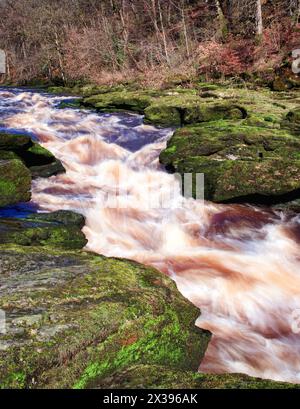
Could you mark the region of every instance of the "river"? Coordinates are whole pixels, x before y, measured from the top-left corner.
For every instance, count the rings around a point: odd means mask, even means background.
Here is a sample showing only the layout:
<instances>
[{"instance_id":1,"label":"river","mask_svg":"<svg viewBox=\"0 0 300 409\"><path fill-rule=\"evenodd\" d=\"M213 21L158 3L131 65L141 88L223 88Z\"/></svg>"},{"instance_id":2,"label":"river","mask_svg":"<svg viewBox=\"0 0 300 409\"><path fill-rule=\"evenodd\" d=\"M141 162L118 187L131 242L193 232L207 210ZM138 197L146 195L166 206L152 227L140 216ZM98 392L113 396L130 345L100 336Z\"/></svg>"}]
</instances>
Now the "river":
<instances>
[{"instance_id":1,"label":"river","mask_svg":"<svg viewBox=\"0 0 300 409\"><path fill-rule=\"evenodd\" d=\"M0 127L8 131L17 132L25 131L62 161L67 172L47 179L35 179L32 186L32 202L38 206L39 211L50 211L68 209L82 213L87 219L83 230L88 240L87 249L109 256L123 257L153 266L174 279L180 292L202 311L196 325L212 332L213 336L199 371L213 373L235 372L277 380L300 383L300 308L300 218L296 215L251 206L214 204L182 197L178 180L162 168L158 160L159 154L173 133L173 129L161 129L143 124L143 116L128 113L102 114L87 110L71 109L58 109L58 105L65 97L18 89L0 89Z\"/></svg>"}]
</instances>

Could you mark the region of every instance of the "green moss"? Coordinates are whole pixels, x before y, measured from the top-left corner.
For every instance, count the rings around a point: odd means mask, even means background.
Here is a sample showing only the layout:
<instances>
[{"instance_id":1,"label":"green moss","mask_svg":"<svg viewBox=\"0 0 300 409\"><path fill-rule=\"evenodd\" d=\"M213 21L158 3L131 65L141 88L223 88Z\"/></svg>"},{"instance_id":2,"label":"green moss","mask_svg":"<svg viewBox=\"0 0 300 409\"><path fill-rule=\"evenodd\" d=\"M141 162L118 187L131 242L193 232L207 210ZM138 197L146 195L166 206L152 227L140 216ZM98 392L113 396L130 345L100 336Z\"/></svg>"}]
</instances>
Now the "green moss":
<instances>
[{"instance_id":1,"label":"green moss","mask_svg":"<svg viewBox=\"0 0 300 409\"><path fill-rule=\"evenodd\" d=\"M11 151L19 151L23 149L26 149L32 145L31 140L29 136L21 134L12 134L4 132L0 132L0 150Z\"/></svg>"},{"instance_id":2,"label":"green moss","mask_svg":"<svg viewBox=\"0 0 300 409\"><path fill-rule=\"evenodd\" d=\"M30 173L20 160L14 159L12 160L0 160L0 207L9 205L17 203L21 201L26 201L30 200L31 177Z\"/></svg>"},{"instance_id":3,"label":"green moss","mask_svg":"<svg viewBox=\"0 0 300 409\"><path fill-rule=\"evenodd\" d=\"M215 121L223 119L241 119L247 115L245 109L241 107L232 105L227 103L225 104L212 104L191 106L186 108L184 114L184 124L192 124L204 122Z\"/></svg>"},{"instance_id":4,"label":"green moss","mask_svg":"<svg viewBox=\"0 0 300 409\"><path fill-rule=\"evenodd\" d=\"M16 196L17 192L17 188L15 183L13 181L0 178L0 196L4 196L5 195L9 197L13 197Z\"/></svg>"},{"instance_id":5,"label":"green moss","mask_svg":"<svg viewBox=\"0 0 300 409\"><path fill-rule=\"evenodd\" d=\"M182 331L182 327L177 315L170 308L166 308L164 315L155 319L150 319L145 323L144 330L144 336L139 339L130 345L122 347L111 361L108 360L102 363L90 363L85 370L79 381L73 386L76 388L83 388L94 382L99 378L106 376L116 370L120 370L137 362L150 362L154 365L163 365L168 367L189 368L190 361L186 355L185 347L188 343L189 335L188 331ZM161 328L161 333L159 337L157 335L157 328Z\"/></svg>"},{"instance_id":6,"label":"green moss","mask_svg":"<svg viewBox=\"0 0 300 409\"><path fill-rule=\"evenodd\" d=\"M87 241L81 230L84 224L84 218L76 213L64 211L60 211L47 214L36 214L26 218L10 219L0 218L0 243L13 243L25 246L43 246L66 249L81 249L86 245Z\"/></svg>"},{"instance_id":7,"label":"green moss","mask_svg":"<svg viewBox=\"0 0 300 409\"><path fill-rule=\"evenodd\" d=\"M143 113L146 107L150 105L151 101L151 96L146 93L140 92L124 92L115 92L95 95L84 99L83 103L87 106L92 106L100 110L115 110L113 109L122 110L130 110L138 112Z\"/></svg>"},{"instance_id":8,"label":"green moss","mask_svg":"<svg viewBox=\"0 0 300 409\"><path fill-rule=\"evenodd\" d=\"M69 228L61 227L49 227L45 226L39 228L37 227L24 229L7 237L8 241L25 246L39 245L44 246L48 246L71 249L81 248L84 247L87 241L82 233L76 229L68 227Z\"/></svg>"},{"instance_id":9,"label":"green moss","mask_svg":"<svg viewBox=\"0 0 300 409\"><path fill-rule=\"evenodd\" d=\"M145 109L145 120L147 123L151 123L155 125L166 126L180 126L182 121L181 116L180 110L176 107L165 105L154 105L154 104Z\"/></svg>"},{"instance_id":10,"label":"green moss","mask_svg":"<svg viewBox=\"0 0 300 409\"><path fill-rule=\"evenodd\" d=\"M9 387L12 388L17 389L21 389L25 387L26 381L26 376L24 373L20 372L14 372L16 373L12 373L7 376L0 385L0 389L5 389Z\"/></svg>"},{"instance_id":11,"label":"green moss","mask_svg":"<svg viewBox=\"0 0 300 409\"><path fill-rule=\"evenodd\" d=\"M9 151L2 150L1 152L0 150L0 160L4 160L19 159L20 161L20 158L16 153Z\"/></svg>"},{"instance_id":12,"label":"green moss","mask_svg":"<svg viewBox=\"0 0 300 409\"><path fill-rule=\"evenodd\" d=\"M50 158L52 161L54 157L52 153L37 143L33 143L33 144L27 151L34 155L36 155L40 157L49 158Z\"/></svg>"},{"instance_id":13,"label":"green moss","mask_svg":"<svg viewBox=\"0 0 300 409\"><path fill-rule=\"evenodd\" d=\"M299 158L300 146L299 139L284 130L250 126L247 121L227 121L221 120L197 126L184 127L176 131L168 142L167 147L160 155L160 162L173 171L181 173L205 173L205 196L207 200L222 201L254 195L268 196L273 197L286 194L300 188Z\"/></svg>"}]
</instances>

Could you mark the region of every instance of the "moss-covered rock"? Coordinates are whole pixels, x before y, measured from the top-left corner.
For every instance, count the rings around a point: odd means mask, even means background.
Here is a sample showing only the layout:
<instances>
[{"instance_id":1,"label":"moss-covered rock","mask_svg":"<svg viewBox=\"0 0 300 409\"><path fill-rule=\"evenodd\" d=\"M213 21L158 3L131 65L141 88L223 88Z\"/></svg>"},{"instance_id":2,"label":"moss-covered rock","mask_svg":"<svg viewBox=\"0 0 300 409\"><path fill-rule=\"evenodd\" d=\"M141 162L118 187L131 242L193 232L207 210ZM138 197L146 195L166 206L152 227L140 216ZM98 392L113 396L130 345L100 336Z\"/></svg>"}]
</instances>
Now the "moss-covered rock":
<instances>
[{"instance_id":1,"label":"moss-covered rock","mask_svg":"<svg viewBox=\"0 0 300 409\"><path fill-rule=\"evenodd\" d=\"M19 202L25 202L29 200L31 196L30 192L31 186L31 175L29 171L20 160L16 159L10 160L0 160L0 207L18 203Z\"/></svg>"},{"instance_id":2,"label":"moss-covered rock","mask_svg":"<svg viewBox=\"0 0 300 409\"><path fill-rule=\"evenodd\" d=\"M72 109L76 109L81 108L82 103L82 99L78 98L77 99L73 99L61 101L57 107L57 108L62 109L70 108Z\"/></svg>"},{"instance_id":3,"label":"moss-covered rock","mask_svg":"<svg viewBox=\"0 0 300 409\"><path fill-rule=\"evenodd\" d=\"M80 214L72 211L64 210L54 211L56 212L46 213L34 213L29 216L25 219L35 222L40 222L59 223L68 226L72 225L77 227L81 229L85 224L85 217Z\"/></svg>"},{"instance_id":4,"label":"moss-covered rock","mask_svg":"<svg viewBox=\"0 0 300 409\"><path fill-rule=\"evenodd\" d=\"M6 313L7 333L0 336L0 385L4 388L74 388L99 387L104 380L135 365L148 365L159 374L162 366L169 371L195 373L209 341L210 333L197 329L195 322L200 312L181 296L170 279L151 268L132 262L119 259L110 259L81 251L64 251L48 248L9 246L0 246L1 257L0 270L1 280L5 280L5 286L1 285L0 306Z\"/></svg>"},{"instance_id":5,"label":"moss-covered rock","mask_svg":"<svg viewBox=\"0 0 300 409\"><path fill-rule=\"evenodd\" d=\"M183 124L195 123L221 119L238 119L246 116L246 110L240 106L227 103L215 103L203 101L197 94L196 90L179 90L174 90L156 91L152 90L138 91L126 91L106 93L99 94L88 97L83 100L83 105L106 111L126 110L130 110L145 114L145 121L156 125L165 126L179 126Z\"/></svg>"},{"instance_id":6,"label":"moss-covered rock","mask_svg":"<svg viewBox=\"0 0 300 409\"><path fill-rule=\"evenodd\" d=\"M31 177L48 177L58 173L64 172L63 165L46 149L42 147L31 139L28 135L20 134L13 134L5 132L0 132L0 165L1 169L0 178L0 207L30 200Z\"/></svg>"},{"instance_id":7,"label":"moss-covered rock","mask_svg":"<svg viewBox=\"0 0 300 409\"><path fill-rule=\"evenodd\" d=\"M205 198L212 201L246 200L271 203L285 199L285 195L293 194L300 189L300 140L284 130L247 126L230 121L218 121L206 125L186 127L176 131L168 143L166 149L160 155L160 162L166 166L170 171L183 173L205 173Z\"/></svg>"},{"instance_id":8,"label":"moss-covered rock","mask_svg":"<svg viewBox=\"0 0 300 409\"><path fill-rule=\"evenodd\" d=\"M0 150L9 151L19 152L20 151L27 150L32 144L30 137L26 135L20 134L12 134L4 132L0 132Z\"/></svg>"},{"instance_id":9,"label":"moss-covered rock","mask_svg":"<svg viewBox=\"0 0 300 409\"><path fill-rule=\"evenodd\" d=\"M32 177L48 177L66 171L60 161L56 159L52 153L35 142L27 135L4 133L3 131L0 135L0 159L18 159L22 160L26 167L30 169Z\"/></svg>"},{"instance_id":10,"label":"moss-covered rock","mask_svg":"<svg viewBox=\"0 0 300 409\"><path fill-rule=\"evenodd\" d=\"M65 172L65 168L64 167L60 161L55 159L54 161L48 164L40 165L30 166L30 170L33 178L41 177L42 178L46 178Z\"/></svg>"},{"instance_id":11,"label":"moss-covered rock","mask_svg":"<svg viewBox=\"0 0 300 409\"><path fill-rule=\"evenodd\" d=\"M171 104L153 104L145 109L145 122L161 126L172 126L177 127L181 126L182 122L182 111L178 107Z\"/></svg>"},{"instance_id":12,"label":"moss-covered rock","mask_svg":"<svg viewBox=\"0 0 300 409\"><path fill-rule=\"evenodd\" d=\"M131 110L136 112L143 113L146 107L148 107L151 103L151 97L148 93L144 92L131 92L124 91L118 92L105 93L92 96L84 99L84 105L94 107L100 110Z\"/></svg>"},{"instance_id":13,"label":"moss-covered rock","mask_svg":"<svg viewBox=\"0 0 300 409\"><path fill-rule=\"evenodd\" d=\"M81 230L84 224L84 217L76 213L68 211L61 211L52 213L34 214L25 218L20 218L16 219L10 218L0 218L0 244L11 243L27 246L47 246L66 249L81 249L87 244L87 240Z\"/></svg>"},{"instance_id":14,"label":"moss-covered rock","mask_svg":"<svg viewBox=\"0 0 300 409\"><path fill-rule=\"evenodd\" d=\"M196 105L188 107L184 110L183 124L193 124L197 123L214 121L218 120L235 119L241 119L247 117L247 112L245 108L227 103L219 104Z\"/></svg>"},{"instance_id":15,"label":"moss-covered rock","mask_svg":"<svg viewBox=\"0 0 300 409\"><path fill-rule=\"evenodd\" d=\"M168 96L160 98L145 109L145 120L157 125L170 126L178 126L182 125L213 121L221 119L241 119L247 116L246 109L238 106L227 103L221 103L203 102L197 95L181 95L179 96Z\"/></svg>"},{"instance_id":16,"label":"moss-covered rock","mask_svg":"<svg viewBox=\"0 0 300 409\"><path fill-rule=\"evenodd\" d=\"M218 375L198 374L197 370L210 338L210 333L197 328L194 323L200 312L180 295L172 281L154 269L126 260L109 258L82 251L68 251L51 248L25 247L13 245L0 245L0 280L5 280L5 285L0 285L0 308L6 312L6 334L0 334L0 387L5 388L208 388L292 388L297 386L247 377L243 375Z\"/></svg>"}]
</instances>

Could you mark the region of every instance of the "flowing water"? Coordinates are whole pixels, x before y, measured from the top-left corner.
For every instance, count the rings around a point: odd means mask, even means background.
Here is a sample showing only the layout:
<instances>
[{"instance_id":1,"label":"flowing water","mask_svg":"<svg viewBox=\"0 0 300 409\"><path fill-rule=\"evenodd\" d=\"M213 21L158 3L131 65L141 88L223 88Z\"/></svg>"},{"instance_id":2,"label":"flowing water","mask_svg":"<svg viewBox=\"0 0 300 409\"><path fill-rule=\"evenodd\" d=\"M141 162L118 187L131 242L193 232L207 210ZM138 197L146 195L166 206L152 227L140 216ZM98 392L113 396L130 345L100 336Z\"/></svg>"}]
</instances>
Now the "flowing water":
<instances>
[{"instance_id":1,"label":"flowing water","mask_svg":"<svg viewBox=\"0 0 300 409\"><path fill-rule=\"evenodd\" d=\"M222 205L182 198L178 181L159 166L158 157L172 133L172 129L158 129L144 124L142 116L130 114L98 114L92 111L56 108L62 98L28 91L1 89L0 94L0 126L14 132L26 131L61 160L66 169L66 173L46 179L38 179L33 182L32 201L38 205L40 211L53 211L59 209L70 209L86 215L86 225L83 230L88 239L87 248L107 256L125 257L153 266L172 277L181 293L200 309L202 314L196 323L199 327L210 330L213 336L199 371L213 373L236 372L257 376L300 383L300 277L300 223L297 216L249 206L233 205Z\"/></svg>"}]
</instances>

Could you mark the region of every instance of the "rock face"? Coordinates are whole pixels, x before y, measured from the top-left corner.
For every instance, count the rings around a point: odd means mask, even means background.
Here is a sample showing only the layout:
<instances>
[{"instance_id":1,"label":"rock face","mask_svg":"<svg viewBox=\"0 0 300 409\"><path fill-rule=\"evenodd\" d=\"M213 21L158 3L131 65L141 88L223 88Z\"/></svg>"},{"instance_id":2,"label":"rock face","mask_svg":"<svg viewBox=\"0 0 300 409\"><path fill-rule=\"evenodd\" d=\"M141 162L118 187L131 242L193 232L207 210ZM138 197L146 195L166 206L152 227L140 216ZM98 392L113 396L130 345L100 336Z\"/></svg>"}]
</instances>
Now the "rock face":
<instances>
[{"instance_id":1,"label":"rock face","mask_svg":"<svg viewBox=\"0 0 300 409\"><path fill-rule=\"evenodd\" d=\"M99 110L105 111L130 110L145 114L145 122L161 126L180 126L186 124L191 124L204 122L221 119L241 119L247 115L245 109L234 104L226 103L218 103L201 99L194 90L185 92L171 91L150 91L126 91L107 93L95 95L88 97L83 100L83 105L93 107Z\"/></svg>"},{"instance_id":2,"label":"rock face","mask_svg":"<svg viewBox=\"0 0 300 409\"><path fill-rule=\"evenodd\" d=\"M169 142L166 150L161 153L160 160L169 170L181 173L205 173L205 199L221 202L236 199L271 203L282 200L282 196L290 194L300 189L300 139L293 136L282 130L245 126L224 121L210 124L206 126L188 127L177 130Z\"/></svg>"},{"instance_id":3,"label":"rock face","mask_svg":"<svg viewBox=\"0 0 300 409\"><path fill-rule=\"evenodd\" d=\"M172 100L168 98L164 98L145 109L145 121L158 125L173 126L177 126L200 123L223 119L241 119L247 115L245 110L241 107L226 103L206 103L198 98L194 97L190 99L186 98L184 102L180 97L180 100L172 98Z\"/></svg>"},{"instance_id":4,"label":"rock face","mask_svg":"<svg viewBox=\"0 0 300 409\"><path fill-rule=\"evenodd\" d=\"M16 203L30 200L31 178L30 172L20 160L11 158L13 159L6 160L0 160L0 207L1 207Z\"/></svg>"},{"instance_id":5,"label":"rock face","mask_svg":"<svg viewBox=\"0 0 300 409\"><path fill-rule=\"evenodd\" d=\"M298 102L296 93L294 102L293 95L279 97L268 93L261 95L257 92L248 92L253 95L253 99L243 94L242 90L236 90L233 97L226 91L218 92L222 99L231 100L236 103L239 98L239 106L246 107L244 116L239 118L234 116L224 119L213 118L202 123L198 118L193 125L186 126L177 130L168 142L167 147L160 155L160 161L170 172L187 173L203 173L205 177L205 199L217 202L248 202L270 204L282 203L292 201L300 197L300 145L299 138L300 126ZM218 93L214 90L214 98ZM289 107L293 108L288 112Z\"/></svg>"},{"instance_id":6,"label":"rock face","mask_svg":"<svg viewBox=\"0 0 300 409\"><path fill-rule=\"evenodd\" d=\"M65 171L62 164L47 150L31 140L28 135L16 134L11 134L0 131L0 166L1 170L0 175L0 207L15 204L19 202L25 202L30 200L31 178L40 177L48 177Z\"/></svg>"},{"instance_id":7,"label":"rock face","mask_svg":"<svg viewBox=\"0 0 300 409\"><path fill-rule=\"evenodd\" d=\"M200 312L180 295L172 281L154 269L126 260L108 258L78 250L60 250L50 245L46 248L34 246L26 247L13 244L0 244L0 307L6 314L6 333L0 334L0 388L294 388L294 385L251 378L243 375L216 375L198 374L197 370L211 337L209 332L198 329L194 324ZM48 218L68 219L79 222L80 216L55 214Z\"/></svg>"},{"instance_id":8,"label":"rock face","mask_svg":"<svg viewBox=\"0 0 300 409\"><path fill-rule=\"evenodd\" d=\"M6 334L0 336L0 386L11 388L72 388L99 387L111 377L117 381L118 374L136 367L137 372L134 376L137 383L144 372L144 366L148 366L158 377L161 373L161 368L179 374L184 370L192 378L206 349L210 334L195 327L195 321L200 312L181 296L171 280L155 270L136 263L119 259L110 259L90 253L58 250L50 247L45 250L40 247L24 247L13 245L0 245L1 256L0 275L2 283L0 287L0 306L6 313Z\"/></svg>"}]
</instances>

